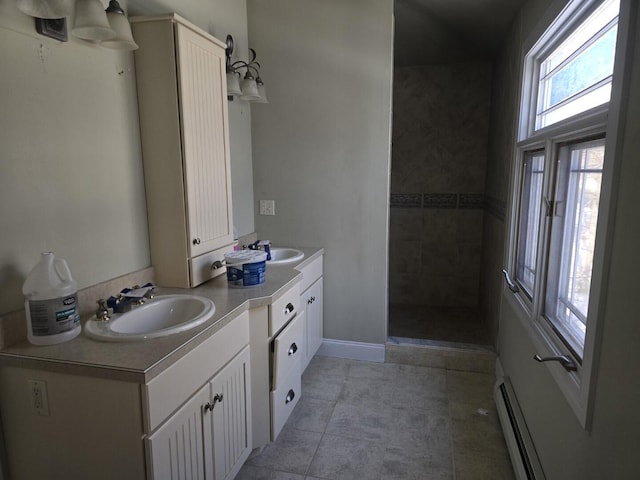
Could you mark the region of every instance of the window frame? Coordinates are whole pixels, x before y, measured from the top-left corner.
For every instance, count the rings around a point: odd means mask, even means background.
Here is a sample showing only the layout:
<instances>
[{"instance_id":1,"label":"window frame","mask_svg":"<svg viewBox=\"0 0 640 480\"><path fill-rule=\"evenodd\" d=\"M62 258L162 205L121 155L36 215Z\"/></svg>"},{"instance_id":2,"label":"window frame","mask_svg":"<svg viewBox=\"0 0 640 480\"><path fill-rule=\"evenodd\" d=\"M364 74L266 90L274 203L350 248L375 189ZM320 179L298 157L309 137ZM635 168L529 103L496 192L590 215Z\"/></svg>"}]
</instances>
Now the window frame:
<instances>
[{"instance_id":1,"label":"window frame","mask_svg":"<svg viewBox=\"0 0 640 480\"><path fill-rule=\"evenodd\" d=\"M524 154L543 149L545 157L543 195L552 199L556 181L554 164L562 145L605 136L605 157L600 196L589 303L588 323L582 358L577 361L577 371L566 371L558 362L549 362L545 364L576 415L583 428L589 430L591 425L603 312L606 301L606 290L614 220L615 196L619 168L618 161L625 107L623 93L628 91L628 56L627 45L632 31L630 24L636 6L631 0L621 0L619 15L611 94L609 102L554 124L535 130L539 74L538 61L555 48L603 2L597 0L571 0L553 21L541 26L544 33L526 42L523 51L519 113L515 120L517 137L514 143L514 166L511 177L510 204L508 211L506 269L515 276L517 269L518 231ZM517 314L540 356L572 355L544 316L551 222L542 204L538 231L537 272L532 299L521 290L514 293L505 288L503 293L518 304L521 314Z\"/></svg>"}]
</instances>

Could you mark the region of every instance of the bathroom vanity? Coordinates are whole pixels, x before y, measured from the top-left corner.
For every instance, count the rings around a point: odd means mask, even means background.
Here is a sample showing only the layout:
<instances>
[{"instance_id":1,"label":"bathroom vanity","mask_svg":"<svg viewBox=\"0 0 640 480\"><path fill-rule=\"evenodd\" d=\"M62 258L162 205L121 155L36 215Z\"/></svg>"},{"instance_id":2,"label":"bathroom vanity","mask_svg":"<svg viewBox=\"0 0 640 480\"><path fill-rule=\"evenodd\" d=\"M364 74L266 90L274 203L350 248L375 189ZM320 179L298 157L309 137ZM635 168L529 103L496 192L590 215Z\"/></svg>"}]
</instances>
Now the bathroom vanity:
<instances>
[{"instance_id":1,"label":"bathroom vanity","mask_svg":"<svg viewBox=\"0 0 640 480\"><path fill-rule=\"evenodd\" d=\"M300 303L304 267L322 264L322 249L305 249L305 259L298 265L269 268L265 284L249 288L229 288L224 278L216 278L194 289L157 288L157 295L187 293L210 298L217 306L213 318L189 331L165 337L133 342L100 342L81 335L69 342L45 347L32 346L25 341L0 351L0 409L11 478L56 478L129 479L188 478L231 479L235 476L252 450L275 439L301 395L300 377L303 366L305 310Z\"/></svg>"}]
</instances>

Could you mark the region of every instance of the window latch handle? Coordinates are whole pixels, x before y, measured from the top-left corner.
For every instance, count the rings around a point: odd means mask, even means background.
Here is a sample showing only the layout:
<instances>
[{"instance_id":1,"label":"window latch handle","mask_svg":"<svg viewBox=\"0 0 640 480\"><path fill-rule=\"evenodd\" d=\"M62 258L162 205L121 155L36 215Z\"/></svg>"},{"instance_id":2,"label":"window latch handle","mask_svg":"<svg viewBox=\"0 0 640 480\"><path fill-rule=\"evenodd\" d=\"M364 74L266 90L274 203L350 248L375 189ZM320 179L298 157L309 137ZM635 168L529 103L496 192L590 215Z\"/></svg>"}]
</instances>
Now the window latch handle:
<instances>
[{"instance_id":1,"label":"window latch handle","mask_svg":"<svg viewBox=\"0 0 640 480\"><path fill-rule=\"evenodd\" d=\"M547 357L542 357L537 354L533 357L537 362L557 361L568 371L577 371L577 366L573 359L566 355Z\"/></svg>"},{"instance_id":2,"label":"window latch handle","mask_svg":"<svg viewBox=\"0 0 640 480\"><path fill-rule=\"evenodd\" d=\"M502 272L505 278L505 280L509 289L514 293L518 293L520 290L518 286L514 283L512 281L506 269L503 269Z\"/></svg>"}]
</instances>

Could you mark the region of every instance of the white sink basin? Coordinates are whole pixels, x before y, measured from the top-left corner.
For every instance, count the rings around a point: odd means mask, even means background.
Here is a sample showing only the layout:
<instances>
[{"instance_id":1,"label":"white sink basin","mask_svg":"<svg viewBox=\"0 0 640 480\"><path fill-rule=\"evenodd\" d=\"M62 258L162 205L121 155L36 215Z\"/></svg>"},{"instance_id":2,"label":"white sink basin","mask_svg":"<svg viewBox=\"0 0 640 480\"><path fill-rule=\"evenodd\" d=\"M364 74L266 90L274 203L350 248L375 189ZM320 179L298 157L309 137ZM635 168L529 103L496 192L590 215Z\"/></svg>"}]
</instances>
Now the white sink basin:
<instances>
[{"instance_id":1,"label":"white sink basin","mask_svg":"<svg viewBox=\"0 0 640 480\"><path fill-rule=\"evenodd\" d=\"M162 295L149 300L143 305L135 307L131 311L120 314L114 314L110 321L99 321L93 318L86 322L84 329L85 334L94 339L104 341L134 341L166 336L188 330L202 324L211 318L215 311L215 304L208 298L192 295Z\"/></svg>"},{"instance_id":2,"label":"white sink basin","mask_svg":"<svg viewBox=\"0 0 640 480\"><path fill-rule=\"evenodd\" d=\"M267 261L267 265L278 265L291 263L298 262L304 258L304 253L297 249L285 247L271 247L270 251L271 255L271 260Z\"/></svg>"}]
</instances>

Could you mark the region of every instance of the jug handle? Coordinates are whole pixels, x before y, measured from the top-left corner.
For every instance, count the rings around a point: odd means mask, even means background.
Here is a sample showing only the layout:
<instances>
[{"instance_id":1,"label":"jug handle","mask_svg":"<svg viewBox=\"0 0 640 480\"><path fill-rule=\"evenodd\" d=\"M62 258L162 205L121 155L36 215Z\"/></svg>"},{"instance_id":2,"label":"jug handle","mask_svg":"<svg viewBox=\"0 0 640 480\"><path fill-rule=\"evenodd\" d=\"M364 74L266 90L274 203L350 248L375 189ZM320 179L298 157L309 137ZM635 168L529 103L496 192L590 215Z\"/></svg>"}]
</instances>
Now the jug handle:
<instances>
[{"instance_id":1,"label":"jug handle","mask_svg":"<svg viewBox=\"0 0 640 480\"><path fill-rule=\"evenodd\" d=\"M67 264L65 260L56 258L54 261L54 268L56 272L63 281L68 282L72 281L71 273Z\"/></svg>"}]
</instances>

